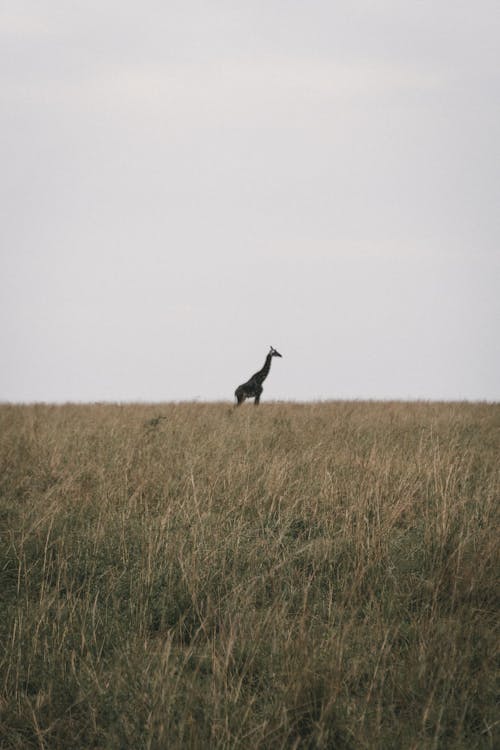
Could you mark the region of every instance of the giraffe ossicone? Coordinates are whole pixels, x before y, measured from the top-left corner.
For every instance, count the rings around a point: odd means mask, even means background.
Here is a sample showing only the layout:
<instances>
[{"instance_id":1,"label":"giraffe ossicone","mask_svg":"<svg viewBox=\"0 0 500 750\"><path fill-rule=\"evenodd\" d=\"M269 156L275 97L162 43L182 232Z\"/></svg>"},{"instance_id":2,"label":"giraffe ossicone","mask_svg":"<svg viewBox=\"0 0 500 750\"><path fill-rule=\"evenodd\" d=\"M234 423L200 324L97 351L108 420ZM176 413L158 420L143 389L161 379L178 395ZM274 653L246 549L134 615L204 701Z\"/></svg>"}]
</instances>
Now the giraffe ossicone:
<instances>
[{"instance_id":1,"label":"giraffe ossicone","mask_svg":"<svg viewBox=\"0 0 500 750\"><path fill-rule=\"evenodd\" d=\"M269 373L273 357L283 357L278 351L271 346L263 367L257 372L247 381L238 387L235 392L235 396L237 400L236 406L242 405L246 398L254 398L254 404L258 406L263 389L262 384Z\"/></svg>"}]
</instances>

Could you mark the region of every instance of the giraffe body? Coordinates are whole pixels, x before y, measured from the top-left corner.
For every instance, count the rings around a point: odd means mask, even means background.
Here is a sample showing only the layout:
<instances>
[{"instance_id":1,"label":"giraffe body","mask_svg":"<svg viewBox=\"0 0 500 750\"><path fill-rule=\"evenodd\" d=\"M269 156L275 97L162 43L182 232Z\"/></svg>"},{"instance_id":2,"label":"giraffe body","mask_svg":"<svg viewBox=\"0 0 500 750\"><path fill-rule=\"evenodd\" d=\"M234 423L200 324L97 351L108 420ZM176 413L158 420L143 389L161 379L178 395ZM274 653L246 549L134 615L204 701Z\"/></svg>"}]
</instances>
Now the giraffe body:
<instances>
[{"instance_id":1,"label":"giraffe body","mask_svg":"<svg viewBox=\"0 0 500 750\"><path fill-rule=\"evenodd\" d=\"M237 400L237 405L242 404L246 398L254 398L254 404L259 405L261 395L263 391L262 384L270 370L272 360L273 356L282 357L280 353L271 346L263 367L257 372L252 375L250 379L238 387L235 392L235 396Z\"/></svg>"}]
</instances>

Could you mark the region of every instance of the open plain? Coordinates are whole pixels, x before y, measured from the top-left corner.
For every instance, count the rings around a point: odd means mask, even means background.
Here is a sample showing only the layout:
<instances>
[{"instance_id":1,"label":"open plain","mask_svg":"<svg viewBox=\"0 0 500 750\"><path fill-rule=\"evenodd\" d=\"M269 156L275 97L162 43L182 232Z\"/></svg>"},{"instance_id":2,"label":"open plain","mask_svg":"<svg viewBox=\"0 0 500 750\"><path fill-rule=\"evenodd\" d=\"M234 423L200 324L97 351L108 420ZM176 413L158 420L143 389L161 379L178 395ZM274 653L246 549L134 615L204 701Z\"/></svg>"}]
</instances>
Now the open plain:
<instances>
[{"instance_id":1,"label":"open plain","mask_svg":"<svg viewBox=\"0 0 500 750\"><path fill-rule=\"evenodd\" d=\"M270 748L462 749L499 747L499 722L495 688L495 657L498 653L498 502L500 495L500 404L478 403L327 402L306 404L274 403L237 408L223 403L52 405L0 406L0 747L12 749Z\"/></svg>"}]
</instances>

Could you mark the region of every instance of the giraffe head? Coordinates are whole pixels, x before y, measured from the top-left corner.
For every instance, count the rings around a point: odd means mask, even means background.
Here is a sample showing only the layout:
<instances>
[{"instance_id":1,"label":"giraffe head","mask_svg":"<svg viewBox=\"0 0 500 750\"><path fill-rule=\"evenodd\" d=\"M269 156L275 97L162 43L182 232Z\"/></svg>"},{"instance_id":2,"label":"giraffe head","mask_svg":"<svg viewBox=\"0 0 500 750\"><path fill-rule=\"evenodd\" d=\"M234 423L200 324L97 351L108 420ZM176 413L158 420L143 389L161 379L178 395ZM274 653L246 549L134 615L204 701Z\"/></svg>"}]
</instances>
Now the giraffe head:
<instances>
[{"instance_id":1,"label":"giraffe head","mask_svg":"<svg viewBox=\"0 0 500 750\"><path fill-rule=\"evenodd\" d=\"M273 356L282 357L282 355L275 349L271 346L270 349L270 355Z\"/></svg>"}]
</instances>

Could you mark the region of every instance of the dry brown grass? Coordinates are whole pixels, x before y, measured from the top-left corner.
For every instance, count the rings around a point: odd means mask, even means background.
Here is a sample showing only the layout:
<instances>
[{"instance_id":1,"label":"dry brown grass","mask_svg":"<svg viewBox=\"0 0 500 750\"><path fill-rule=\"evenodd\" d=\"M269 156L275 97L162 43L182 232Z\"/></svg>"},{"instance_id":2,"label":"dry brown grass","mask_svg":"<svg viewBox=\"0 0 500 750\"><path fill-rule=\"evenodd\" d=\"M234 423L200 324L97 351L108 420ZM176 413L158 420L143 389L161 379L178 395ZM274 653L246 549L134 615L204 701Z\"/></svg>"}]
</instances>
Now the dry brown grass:
<instances>
[{"instance_id":1,"label":"dry brown grass","mask_svg":"<svg viewBox=\"0 0 500 750\"><path fill-rule=\"evenodd\" d=\"M0 556L0 690L0 743L3 748L380 748L494 748L498 742L495 684L498 602L499 405L477 404L327 403L249 405L236 410L226 404L0 406L0 518L2 529Z\"/></svg>"}]
</instances>

